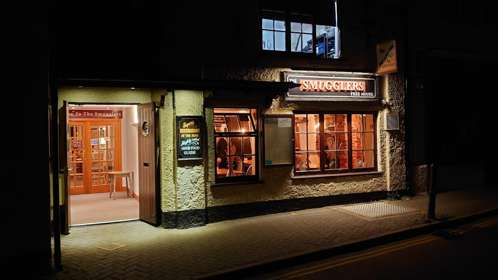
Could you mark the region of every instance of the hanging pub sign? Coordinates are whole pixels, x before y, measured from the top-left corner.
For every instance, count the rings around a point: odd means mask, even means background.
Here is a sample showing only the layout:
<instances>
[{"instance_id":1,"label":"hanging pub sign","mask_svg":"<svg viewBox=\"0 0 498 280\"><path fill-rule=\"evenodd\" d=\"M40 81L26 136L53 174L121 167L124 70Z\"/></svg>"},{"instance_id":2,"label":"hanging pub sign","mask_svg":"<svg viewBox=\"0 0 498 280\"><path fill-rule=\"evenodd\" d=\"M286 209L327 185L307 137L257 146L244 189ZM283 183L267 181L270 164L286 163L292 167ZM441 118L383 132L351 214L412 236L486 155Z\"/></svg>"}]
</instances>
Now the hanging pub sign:
<instances>
[{"instance_id":1,"label":"hanging pub sign","mask_svg":"<svg viewBox=\"0 0 498 280\"><path fill-rule=\"evenodd\" d=\"M122 111L120 110L97 110L77 109L70 109L69 112L69 118L74 119L76 118L81 119L95 119L93 118L102 119L121 119L122 117Z\"/></svg>"},{"instance_id":2,"label":"hanging pub sign","mask_svg":"<svg viewBox=\"0 0 498 280\"><path fill-rule=\"evenodd\" d=\"M300 84L300 87L290 88L286 97L287 100L305 101L318 101L322 100L341 101L366 100L378 99L377 88L377 80L373 74L351 74L336 72L331 73L315 72L284 72L284 81Z\"/></svg>"},{"instance_id":3,"label":"hanging pub sign","mask_svg":"<svg viewBox=\"0 0 498 280\"><path fill-rule=\"evenodd\" d=\"M177 130L177 156L178 160L200 160L203 158L202 149L202 124L203 116L177 116L176 122Z\"/></svg>"}]
</instances>

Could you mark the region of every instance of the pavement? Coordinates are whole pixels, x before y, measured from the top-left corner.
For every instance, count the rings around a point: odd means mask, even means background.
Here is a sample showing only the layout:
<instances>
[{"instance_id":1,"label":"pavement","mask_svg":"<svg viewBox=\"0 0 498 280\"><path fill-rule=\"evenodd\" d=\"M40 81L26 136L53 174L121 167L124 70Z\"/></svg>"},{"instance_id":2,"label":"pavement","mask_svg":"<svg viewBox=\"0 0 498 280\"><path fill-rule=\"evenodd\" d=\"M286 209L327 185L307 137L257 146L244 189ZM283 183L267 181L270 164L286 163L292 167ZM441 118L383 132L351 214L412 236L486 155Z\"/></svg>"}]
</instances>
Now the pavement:
<instances>
[{"instance_id":1,"label":"pavement","mask_svg":"<svg viewBox=\"0 0 498 280\"><path fill-rule=\"evenodd\" d=\"M438 194L436 206L437 220L429 221L426 216L428 200L427 195L405 196L400 199L350 205L337 205L212 223L205 226L187 229L167 229L152 226L138 221L70 228L72 233L62 237L62 252L63 270L54 275L54 279L162 279L251 278L261 272L316 258L347 252L381 244L440 229L487 215L496 215L498 211L498 188L481 188L452 191Z\"/></svg>"}]
</instances>

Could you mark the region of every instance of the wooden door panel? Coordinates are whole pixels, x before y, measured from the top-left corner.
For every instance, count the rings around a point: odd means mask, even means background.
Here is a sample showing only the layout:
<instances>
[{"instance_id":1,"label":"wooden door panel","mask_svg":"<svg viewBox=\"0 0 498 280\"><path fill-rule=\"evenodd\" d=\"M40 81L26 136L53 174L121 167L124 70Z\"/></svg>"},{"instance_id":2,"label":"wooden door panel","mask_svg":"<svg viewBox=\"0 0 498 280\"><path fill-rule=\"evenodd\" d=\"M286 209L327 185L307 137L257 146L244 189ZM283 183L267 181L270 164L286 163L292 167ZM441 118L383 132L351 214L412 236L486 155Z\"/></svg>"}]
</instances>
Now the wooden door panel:
<instances>
[{"instance_id":1,"label":"wooden door panel","mask_svg":"<svg viewBox=\"0 0 498 280\"><path fill-rule=\"evenodd\" d=\"M72 159L69 161L70 173L70 193L75 195L80 194L110 192L110 183L108 179L107 172L121 170L121 120L85 119L71 119L69 122L71 143L69 157ZM126 191L120 180L116 180L116 191Z\"/></svg>"},{"instance_id":2,"label":"wooden door panel","mask_svg":"<svg viewBox=\"0 0 498 280\"><path fill-rule=\"evenodd\" d=\"M139 216L141 220L152 224L157 225L158 221L158 192L156 188L156 163L155 126L155 107L153 103L149 104L139 105L138 109L139 123L139 133L138 137L139 155Z\"/></svg>"}]
</instances>

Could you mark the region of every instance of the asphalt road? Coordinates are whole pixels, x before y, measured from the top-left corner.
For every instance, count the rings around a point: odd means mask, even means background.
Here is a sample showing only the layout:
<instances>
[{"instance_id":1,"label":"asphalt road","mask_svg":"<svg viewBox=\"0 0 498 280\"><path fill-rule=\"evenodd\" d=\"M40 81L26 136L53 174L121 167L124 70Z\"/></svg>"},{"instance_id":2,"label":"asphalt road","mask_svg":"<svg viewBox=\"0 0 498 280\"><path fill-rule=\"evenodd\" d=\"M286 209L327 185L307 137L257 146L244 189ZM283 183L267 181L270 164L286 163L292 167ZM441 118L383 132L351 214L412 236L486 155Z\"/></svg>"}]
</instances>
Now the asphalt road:
<instances>
[{"instance_id":1,"label":"asphalt road","mask_svg":"<svg viewBox=\"0 0 498 280\"><path fill-rule=\"evenodd\" d=\"M380 279L498 279L498 217L492 217L453 229L443 231L377 247L367 250L345 255L337 256L284 269L279 271L258 275L257 279Z\"/></svg>"}]
</instances>

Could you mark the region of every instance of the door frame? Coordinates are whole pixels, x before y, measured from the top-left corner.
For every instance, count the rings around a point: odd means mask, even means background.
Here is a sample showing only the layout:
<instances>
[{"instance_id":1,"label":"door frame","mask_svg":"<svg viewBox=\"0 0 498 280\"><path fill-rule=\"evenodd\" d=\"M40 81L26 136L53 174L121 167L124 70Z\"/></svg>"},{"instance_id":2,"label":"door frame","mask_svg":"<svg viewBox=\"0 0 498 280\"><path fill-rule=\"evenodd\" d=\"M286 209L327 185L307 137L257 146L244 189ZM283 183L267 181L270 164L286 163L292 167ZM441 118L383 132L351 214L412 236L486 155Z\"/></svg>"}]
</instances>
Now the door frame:
<instances>
[{"instance_id":1,"label":"door frame","mask_svg":"<svg viewBox=\"0 0 498 280\"><path fill-rule=\"evenodd\" d=\"M156 164L155 165L155 190L156 194L155 198L156 210L156 215L157 219L156 223L147 223L155 226L159 226L161 221L161 203L160 174L160 140L159 131L160 133L159 124L159 111L160 105L153 101L143 103L131 102L76 102L63 100L63 103L67 104L68 108L72 105L125 105L136 105L138 110L138 106L150 103L154 104L154 121L155 125L154 129L155 135L155 148L154 146ZM70 218L70 198L68 186L69 184L64 184L64 190L67 200L68 207L65 208L66 217ZM68 223L68 229L67 234L69 234L70 226ZM68 145L66 140L65 146L67 150ZM68 116L65 121L68 125ZM65 167L67 170L67 163ZM57 128L59 131L59 126ZM147 222L142 220L140 221Z\"/></svg>"}]
</instances>

